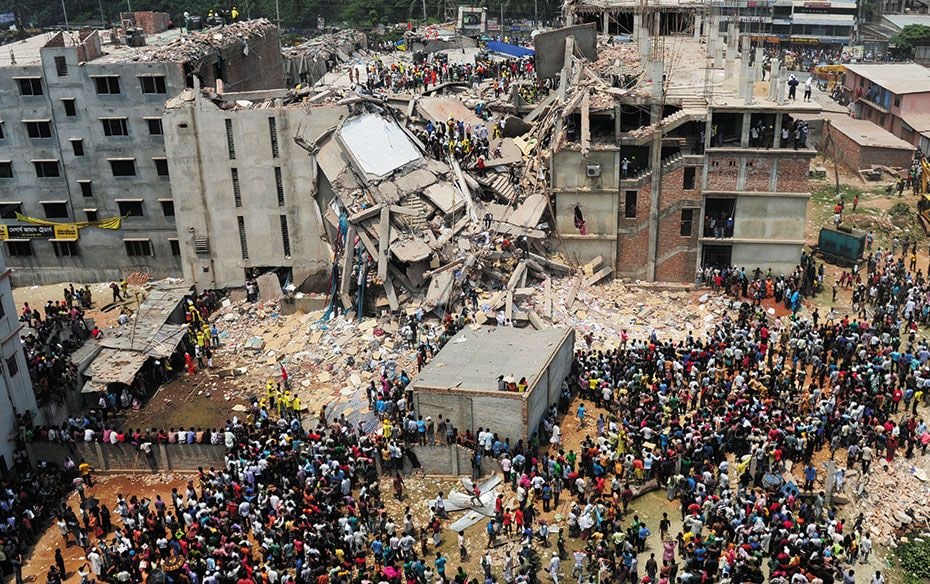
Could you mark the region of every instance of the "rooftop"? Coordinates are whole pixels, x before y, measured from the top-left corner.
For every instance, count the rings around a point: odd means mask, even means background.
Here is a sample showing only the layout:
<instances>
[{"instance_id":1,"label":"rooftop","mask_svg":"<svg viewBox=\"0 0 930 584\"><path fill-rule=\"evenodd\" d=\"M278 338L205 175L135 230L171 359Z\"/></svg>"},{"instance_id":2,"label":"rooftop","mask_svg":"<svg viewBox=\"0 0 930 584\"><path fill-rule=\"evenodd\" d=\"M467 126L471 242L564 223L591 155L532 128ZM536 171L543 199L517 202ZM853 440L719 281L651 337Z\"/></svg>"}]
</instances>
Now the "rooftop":
<instances>
[{"instance_id":1,"label":"rooftop","mask_svg":"<svg viewBox=\"0 0 930 584\"><path fill-rule=\"evenodd\" d=\"M883 18L895 26L901 29L910 25L923 25L930 26L930 15L923 14L921 15L884 15Z\"/></svg>"},{"instance_id":2,"label":"rooftop","mask_svg":"<svg viewBox=\"0 0 930 584\"><path fill-rule=\"evenodd\" d=\"M14 65L21 66L36 65L40 64L40 49L53 37L55 33L45 33L0 46L0 67L4 67Z\"/></svg>"},{"instance_id":3,"label":"rooftop","mask_svg":"<svg viewBox=\"0 0 930 584\"><path fill-rule=\"evenodd\" d=\"M414 390L429 388L481 391L497 391L497 379L499 375L512 376L516 381L525 376L531 388L535 386L537 378L544 372L549 362L571 332L569 329L540 329L503 327L466 327L452 338L445 346L415 378L413 384Z\"/></svg>"},{"instance_id":4,"label":"rooftop","mask_svg":"<svg viewBox=\"0 0 930 584\"><path fill-rule=\"evenodd\" d=\"M849 138L859 146L912 150L914 146L890 133L879 126L867 120L862 120L840 115L828 117L831 127Z\"/></svg>"},{"instance_id":5,"label":"rooftop","mask_svg":"<svg viewBox=\"0 0 930 584\"><path fill-rule=\"evenodd\" d=\"M905 64L852 64L846 65L846 69L879 85L885 89L895 94L905 94L930 92L930 69L915 63L907 63Z\"/></svg>"}]
</instances>

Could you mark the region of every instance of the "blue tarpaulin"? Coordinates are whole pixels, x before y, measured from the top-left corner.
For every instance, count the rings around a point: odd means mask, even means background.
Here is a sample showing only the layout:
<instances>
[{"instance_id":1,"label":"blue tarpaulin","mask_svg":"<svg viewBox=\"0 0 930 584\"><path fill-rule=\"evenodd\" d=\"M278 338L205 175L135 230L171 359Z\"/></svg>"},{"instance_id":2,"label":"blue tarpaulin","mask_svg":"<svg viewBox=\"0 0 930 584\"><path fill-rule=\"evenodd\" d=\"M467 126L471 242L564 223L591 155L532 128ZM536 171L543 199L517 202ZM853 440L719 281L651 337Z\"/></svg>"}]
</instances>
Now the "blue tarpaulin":
<instances>
[{"instance_id":1,"label":"blue tarpaulin","mask_svg":"<svg viewBox=\"0 0 930 584\"><path fill-rule=\"evenodd\" d=\"M536 54L533 49L528 48L517 45L496 41L489 41L486 43L489 51L515 57L530 56Z\"/></svg>"}]
</instances>

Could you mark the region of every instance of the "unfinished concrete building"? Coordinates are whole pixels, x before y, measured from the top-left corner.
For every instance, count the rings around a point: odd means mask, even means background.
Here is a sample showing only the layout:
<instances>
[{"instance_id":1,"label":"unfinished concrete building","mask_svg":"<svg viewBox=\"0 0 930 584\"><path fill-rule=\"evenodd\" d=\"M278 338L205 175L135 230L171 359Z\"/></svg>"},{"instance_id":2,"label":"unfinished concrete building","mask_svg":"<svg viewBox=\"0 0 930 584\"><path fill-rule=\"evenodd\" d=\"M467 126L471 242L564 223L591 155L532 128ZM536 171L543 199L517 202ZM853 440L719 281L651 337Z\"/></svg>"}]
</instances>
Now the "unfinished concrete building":
<instances>
[{"instance_id":1,"label":"unfinished concrete building","mask_svg":"<svg viewBox=\"0 0 930 584\"><path fill-rule=\"evenodd\" d=\"M654 281L691 282L702 265L772 268L775 273L790 273L799 261L804 239L810 161L817 152L794 138L795 114L820 112L818 104L788 99L787 77L776 61L770 81L762 82L761 49L751 50L747 35L738 47L739 30L731 23L726 43L717 32L716 17L699 2L680 10L680 3L623 1L567 4L566 16L591 21L585 26L610 30L618 18L628 19L634 32L632 42L602 46L595 62L576 57L567 58L560 77L571 80L566 106L558 119L551 164L551 189L558 228L567 257L582 264L599 257L621 277ZM790 138L782 140L783 128Z\"/></svg>"},{"instance_id":2,"label":"unfinished concrete building","mask_svg":"<svg viewBox=\"0 0 930 584\"><path fill-rule=\"evenodd\" d=\"M180 253L162 119L166 99L193 85L195 77L203 86L223 85L227 91L250 91L284 86L277 29L268 21L250 21L182 36L178 29L144 37L139 29L130 40L119 31L84 31L78 34L40 35L0 47L0 217L6 226L25 225L21 217L76 225L69 236L35 239L9 236L4 243L15 285L117 279L136 270L158 277L181 275ZM98 221L120 216L119 226Z\"/></svg>"}]
</instances>

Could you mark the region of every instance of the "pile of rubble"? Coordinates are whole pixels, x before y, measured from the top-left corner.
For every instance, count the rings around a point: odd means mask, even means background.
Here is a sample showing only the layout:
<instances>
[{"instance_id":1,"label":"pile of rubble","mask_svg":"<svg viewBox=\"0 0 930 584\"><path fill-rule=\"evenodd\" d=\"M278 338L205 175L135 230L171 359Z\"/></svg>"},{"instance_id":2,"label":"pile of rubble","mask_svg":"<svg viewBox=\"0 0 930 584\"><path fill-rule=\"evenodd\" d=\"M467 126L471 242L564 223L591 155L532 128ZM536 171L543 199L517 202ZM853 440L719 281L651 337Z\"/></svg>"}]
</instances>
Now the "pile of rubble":
<instances>
[{"instance_id":1,"label":"pile of rubble","mask_svg":"<svg viewBox=\"0 0 930 584\"><path fill-rule=\"evenodd\" d=\"M183 35L164 44L140 47L132 51L126 59L132 61L157 62L196 62L217 52L241 44L246 51L248 39L263 36L276 30L275 25L264 18L231 23L219 28L213 28L203 31L190 31Z\"/></svg>"},{"instance_id":2,"label":"pile of rubble","mask_svg":"<svg viewBox=\"0 0 930 584\"><path fill-rule=\"evenodd\" d=\"M284 47L282 51L286 81L289 88L299 84L311 86L319 82L333 66L355 62L367 55L368 40L364 33L350 29L331 34L321 35L291 47Z\"/></svg>"},{"instance_id":3,"label":"pile of rubble","mask_svg":"<svg viewBox=\"0 0 930 584\"><path fill-rule=\"evenodd\" d=\"M848 516L855 517L860 513L864 513L864 525L868 526L874 539L882 544L894 547L896 538L916 530L930 529L930 486L927 469L914 466L916 459L920 465L921 458L909 460L899 455L891 464L882 459L876 460L869 475L864 479L858 470L847 469L845 491L849 493L850 507Z\"/></svg>"}]
</instances>

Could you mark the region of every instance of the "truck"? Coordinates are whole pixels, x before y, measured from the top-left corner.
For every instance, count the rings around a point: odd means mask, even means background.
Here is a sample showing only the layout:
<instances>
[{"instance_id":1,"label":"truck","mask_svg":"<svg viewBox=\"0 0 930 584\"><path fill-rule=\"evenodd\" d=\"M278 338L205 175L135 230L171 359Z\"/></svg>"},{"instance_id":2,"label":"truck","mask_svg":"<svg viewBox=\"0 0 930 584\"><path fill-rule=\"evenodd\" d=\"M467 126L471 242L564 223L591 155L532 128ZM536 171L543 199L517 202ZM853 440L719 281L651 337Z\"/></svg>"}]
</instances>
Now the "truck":
<instances>
[{"instance_id":1,"label":"truck","mask_svg":"<svg viewBox=\"0 0 930 584\"><path fill-rule=\"evenodd\" d=\"M826 227L821 228L818 239L818 244L814 247L813 251L820 254L827 261L843 266L853 266L861 261L866 245L866 233L849 228L840 226L836 228Z\"/></svg>"}]
</instances>

